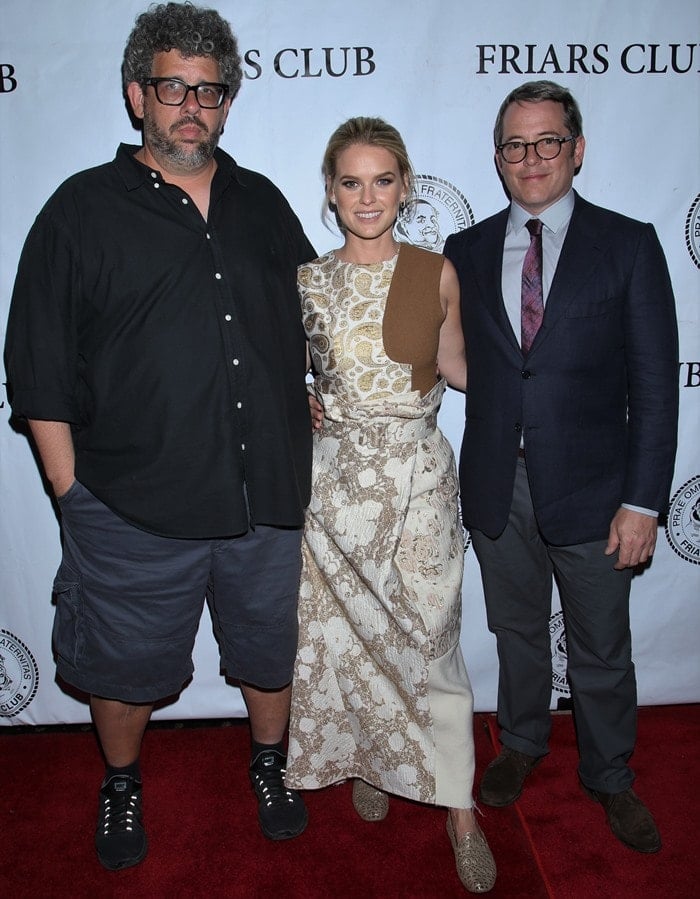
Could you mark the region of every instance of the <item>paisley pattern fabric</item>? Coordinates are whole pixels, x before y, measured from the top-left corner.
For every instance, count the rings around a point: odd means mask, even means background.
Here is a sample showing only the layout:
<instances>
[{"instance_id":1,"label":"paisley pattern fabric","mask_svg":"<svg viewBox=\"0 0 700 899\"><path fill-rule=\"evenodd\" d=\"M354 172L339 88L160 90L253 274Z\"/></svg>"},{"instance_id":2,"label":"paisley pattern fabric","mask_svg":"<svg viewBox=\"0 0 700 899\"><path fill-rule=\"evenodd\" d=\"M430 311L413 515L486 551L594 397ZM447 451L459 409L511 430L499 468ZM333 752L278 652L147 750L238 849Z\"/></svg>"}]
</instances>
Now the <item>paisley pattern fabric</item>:
<instances>
[{"instance_id":1,"label":"paisley pattern fabric","mask_svg":"<svg viewBox=\"0 0 700 899\"><path fill-rule=\"evenodd\" d=\"M315 385L317 392L342 396L350 403L367 399L385 399L404 394L411 390L411 367L390 360L384 352L382 337L382 326L385 303L397 258L373 265L364 266L341 262L332 252L314 262L302 266L299 271L299 288L302 301L302 313L315 371L319 373Z\"/></svg>"},{"instance_id":2,"label":"paisley pattern fabric","mask_svg":"<svg viewBox=\"0 0 700 899\"><path fill-rule=\"evenodd\" d=\"M445 382L441 380L424 398L411 389L411 367L388 360L382 342L382 317L396 259L368 267L341 262L331 253L300 268L299 279L303 318L317 375L313 386L324 406L324 428L314 436L313 494L306 521L299 606L299 649L294 678L286 782L295 788L316 788L356 776L381 789L417 800L466 807L472 804L473 751L471 729L471 691L459 648L463 538L457 507L458 485L452 448L435 424Z\"/></svg>"}]
</instances>

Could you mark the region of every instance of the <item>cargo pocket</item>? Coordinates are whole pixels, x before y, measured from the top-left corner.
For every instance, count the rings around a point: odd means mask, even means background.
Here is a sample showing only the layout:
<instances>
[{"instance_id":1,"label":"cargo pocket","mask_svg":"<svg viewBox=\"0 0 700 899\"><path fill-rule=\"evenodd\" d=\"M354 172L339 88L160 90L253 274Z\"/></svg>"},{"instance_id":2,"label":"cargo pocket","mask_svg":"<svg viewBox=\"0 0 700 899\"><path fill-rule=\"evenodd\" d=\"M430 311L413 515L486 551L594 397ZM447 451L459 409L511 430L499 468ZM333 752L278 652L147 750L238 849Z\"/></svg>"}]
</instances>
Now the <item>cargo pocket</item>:
<instances>
[{"instance_id":1,"label":"cargo pocket","mask_svg":"<svg viewBox=\"0 0 700 899\"><path fill-rule=\"evenodd\" d=\"M83 653L84 643L84 618L80 575L63 560L59 568L53 584L53 593L56 605L52 639L54 650L58 656L72 666L76 665Z\"/></svg>"}]
</instances>

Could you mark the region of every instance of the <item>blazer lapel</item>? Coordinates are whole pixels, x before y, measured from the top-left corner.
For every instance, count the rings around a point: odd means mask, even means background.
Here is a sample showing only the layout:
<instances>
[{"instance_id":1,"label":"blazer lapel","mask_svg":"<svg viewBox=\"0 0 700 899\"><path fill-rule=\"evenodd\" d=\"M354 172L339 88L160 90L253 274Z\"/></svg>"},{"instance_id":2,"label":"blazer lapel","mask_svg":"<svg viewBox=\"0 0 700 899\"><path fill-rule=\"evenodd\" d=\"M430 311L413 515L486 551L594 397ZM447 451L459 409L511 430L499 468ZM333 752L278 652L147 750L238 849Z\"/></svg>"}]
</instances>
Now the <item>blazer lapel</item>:
<instances>
[{"instance_id":1,"label":"blazer lapel","mask_svg":"<svg viewBox=\"0 0 700 899\"><path fill-rule=\"evenodd\" d=\"M469 254L482 302L509 342L519 351L519 345L508 318L502 293L502 272L504 243L509 211L508 207L485 222L477 229L473 243L469 247Z\"/></svg>"},{"instance_id":2,"label":"blazer lapel","mask_svg":"<svg viewBox=\"0 0 700 899\"><path fill-rule=\"evenodd\" d=\"M546 340L558 321L585 288L587 283L603 256L604 241L594 207L577 195L570 223L547 299L543 320L543 324L534 341L531 352L535 350L539 344Z\"/></svg>"}]
</instances>

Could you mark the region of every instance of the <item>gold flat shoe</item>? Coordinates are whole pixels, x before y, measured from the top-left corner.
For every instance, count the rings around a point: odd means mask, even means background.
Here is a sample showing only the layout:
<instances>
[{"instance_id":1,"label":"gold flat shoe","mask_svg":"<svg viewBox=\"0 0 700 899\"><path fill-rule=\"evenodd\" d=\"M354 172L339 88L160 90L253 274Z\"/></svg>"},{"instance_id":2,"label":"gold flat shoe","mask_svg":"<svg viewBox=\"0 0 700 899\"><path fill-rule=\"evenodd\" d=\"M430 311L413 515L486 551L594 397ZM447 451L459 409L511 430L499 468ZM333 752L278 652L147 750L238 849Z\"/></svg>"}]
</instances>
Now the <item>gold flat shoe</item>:
<instances>
[{"instance_id":1,"label":"gold flat shoe","mask_svg":"<svg viewBox=\"0 0 700 899\"><path fill-rule=\"evenodd\" d=\"M455 855L457 873L464 887L469 891L475 893L484 893L490 891L495 884L497 871L495 861L484 835L480 829L464 834L461 839L457 842L450 817L448 812L447 823L447 830Z\"/></svg>"},{"instance_id":2,"label":"gold flat shoe","mask_svg":"<svg viewBox=\"0 0 700 899\"><path fill-rule=\"evenodd\" d=\"M382 820L387 816L389 808L389 798L386 793L368 784L361 779L355 778L353 782L352 797L353 806L362 819L369 822L377 822Z\"/></svg>"}]
</instances>

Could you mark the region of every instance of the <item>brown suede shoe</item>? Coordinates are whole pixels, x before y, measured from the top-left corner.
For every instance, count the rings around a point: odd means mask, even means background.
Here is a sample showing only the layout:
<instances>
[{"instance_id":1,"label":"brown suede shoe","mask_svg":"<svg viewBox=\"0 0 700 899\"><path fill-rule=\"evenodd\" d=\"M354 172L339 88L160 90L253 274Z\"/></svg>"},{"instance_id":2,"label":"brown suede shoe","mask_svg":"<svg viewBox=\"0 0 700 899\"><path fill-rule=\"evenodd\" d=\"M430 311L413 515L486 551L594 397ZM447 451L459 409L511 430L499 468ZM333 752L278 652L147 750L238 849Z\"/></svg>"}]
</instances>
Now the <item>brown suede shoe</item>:
<instances>
[{"instance_id":1,"label":"brown suede shoe","mask_svg":"<svg viewBox=\"0 0 700 899\"><path fill-rule=\"evenodd\" d=\"M482 778L479 791L479 798L486 805L494 807L504 807L513 803L521 794L525 779L530 773L541 761L541 757L533 757L504 746L499 754L488 766Z\"/></svg>"},{"instance_id":2,"label":"brown suede shoe","mask_svg":"<svg viewBox=\"0 0 700 899\"><path fill-rule=\"evenodd\" d=\"M633 850L644 853L655 853L661 849L661 838L651 813L631 788L619 793L612 794L592 790L584 786L584 790L593 800L598 802L603 806L612 832L620 841Z\"/></svg>"}]
</instances>

